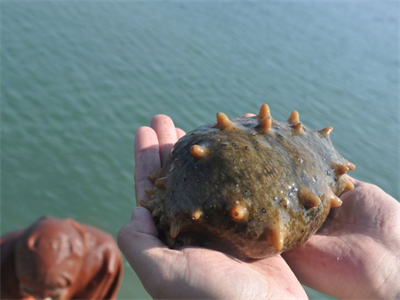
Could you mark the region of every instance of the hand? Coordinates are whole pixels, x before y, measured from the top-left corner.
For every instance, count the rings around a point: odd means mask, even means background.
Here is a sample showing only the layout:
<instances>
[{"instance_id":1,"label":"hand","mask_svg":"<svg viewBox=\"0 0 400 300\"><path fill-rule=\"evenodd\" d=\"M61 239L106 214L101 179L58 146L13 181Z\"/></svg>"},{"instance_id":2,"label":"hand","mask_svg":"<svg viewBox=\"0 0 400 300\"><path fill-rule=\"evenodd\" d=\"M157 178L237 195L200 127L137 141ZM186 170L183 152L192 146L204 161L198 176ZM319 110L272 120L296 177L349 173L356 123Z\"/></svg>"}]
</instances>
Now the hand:
<instances>
[{"instance_id":1,"label":"hand","mask_svg":"<svg viewBox=\"0 0 400 300\"><path fill-rule=\"evenodd\" d=\"M118 235L118 243L121 250L149 293L154 298L185 299L192 298L249 299L253 298L266 299L306 299L307 295L295 276L281 256L276 256L261 260L245 262L220 252L203 248L187 247L177 250L168 249L158 238L158 233L150 213L146 208L138 207L133 210L132 220L121 229ZM140 127L136 134L135 152L136 164L135 174L136 194L136 199L148 199L144 191L153 185L148 179L149 174L158 169L165 164L172 147L179 138L184 135L183 131L175 127L171 119L164 115L157 115L152 119L151 127Z\"/></svg>"},{"instance_id":2,"label":"hand","mask_svg":"<svg viewBox=\"0 0 400 300\"><path fill-rule=\"evenodd\" d=\"M320 231L301 246L283 254L286 261L302 283L312 288L341 299L400 299L400 283L399 279L400 263L400 204L393 198L376 186L367 183L352 179L356 189L342 194L343 205L338 209L333 209Z\"/></svg>"}]
</instances>

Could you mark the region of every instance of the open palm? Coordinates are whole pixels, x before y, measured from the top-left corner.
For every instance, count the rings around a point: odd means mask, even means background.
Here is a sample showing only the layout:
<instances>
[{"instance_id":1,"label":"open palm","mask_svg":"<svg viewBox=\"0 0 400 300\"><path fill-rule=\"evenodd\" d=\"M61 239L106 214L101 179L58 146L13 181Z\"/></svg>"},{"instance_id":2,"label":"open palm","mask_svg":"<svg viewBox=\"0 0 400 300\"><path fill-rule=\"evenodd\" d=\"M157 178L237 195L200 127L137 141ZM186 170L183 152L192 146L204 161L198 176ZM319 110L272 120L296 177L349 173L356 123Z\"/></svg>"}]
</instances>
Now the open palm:
<instances>
[{"instance_id":1,"label":"open palm","mask_svg":"<svg viewBox=\"0 0 400 300\"><path fill-rule=\"evenodd\" d=\"M153 298L199 298L242 299L256 298L269 299L303 299L307 297L306 293L287 264L281 256L276 256L265 259L244 262L226 254L213 250L195 247L186 247L178 251L167 248L158 238L158 233L150 213L140 206L134 209L132 221L125 225L119 232L118 242L127 259L140 278L144 286ZM171 119L164 115L157 115L152 119L151 127L140 127L136 133L135 154L136 163L135 170L136 199L148 199L144 191L153 185L148 179L149 174L158 169L165 164L172 147L180 137L184 135L183 131L175 127Z\"/></svg>"}]
</instances>

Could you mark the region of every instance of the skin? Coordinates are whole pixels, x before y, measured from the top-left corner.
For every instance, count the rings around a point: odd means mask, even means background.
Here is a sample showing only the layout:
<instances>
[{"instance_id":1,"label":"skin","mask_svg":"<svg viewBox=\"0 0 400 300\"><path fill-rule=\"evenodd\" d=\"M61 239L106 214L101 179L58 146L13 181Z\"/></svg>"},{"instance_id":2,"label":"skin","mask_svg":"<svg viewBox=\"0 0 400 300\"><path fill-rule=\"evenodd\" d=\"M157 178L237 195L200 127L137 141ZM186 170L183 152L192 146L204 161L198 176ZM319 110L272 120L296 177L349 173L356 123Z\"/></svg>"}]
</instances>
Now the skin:
<instances>
[{"instance_id":1,"label":"skin","mask_svg":"<svg viewBox=\"0 0 400 300\"><path fill-rule=\"evenodd\" d=\"M121 229L118 235L118 243L121 250L149 293L154 298L186 298L253 299L257 298L270 299L306 299L307 295L302 287L301 283L339 298L354 299L375 299L380 298L391 299L400 298L400 289L396 279L400 264L398 250L400 246L399 224L400 206L397 201L373 185L354 180L355 190L342 195L343 205L341 209L332 211L322 229L302 246L284 254L254 261L242 261L223 253L203 248L187 247L177 250L169 249L158 238L158 233L149 211L142 207L136 207L132 214L132 220ZM151 122L151 127L140 127L136 134L135 149L136 167L135 171L136 199L148 199L144 190L152 186L147 176L165 164L172 147L185 132L175 127L172 120L166 115L156 115Z\"/></svg>"},{"instance_id":2,"label":"skin","mask_svg":"<svg viewBox=\"0 0 400 300\"><path fill-rule=\"evenodd\" d=\"M400 206L398 202L378 187L371 184L352 179L355 186L355 190L344 193L341 197L344 205L339 209L332 211L322 229L307 242L301 246L283 254L286 261L302 283L324 293L332 295L340 299L400 299L400 283L398 275L400 268Z\"/></svg>"}]
</instances>

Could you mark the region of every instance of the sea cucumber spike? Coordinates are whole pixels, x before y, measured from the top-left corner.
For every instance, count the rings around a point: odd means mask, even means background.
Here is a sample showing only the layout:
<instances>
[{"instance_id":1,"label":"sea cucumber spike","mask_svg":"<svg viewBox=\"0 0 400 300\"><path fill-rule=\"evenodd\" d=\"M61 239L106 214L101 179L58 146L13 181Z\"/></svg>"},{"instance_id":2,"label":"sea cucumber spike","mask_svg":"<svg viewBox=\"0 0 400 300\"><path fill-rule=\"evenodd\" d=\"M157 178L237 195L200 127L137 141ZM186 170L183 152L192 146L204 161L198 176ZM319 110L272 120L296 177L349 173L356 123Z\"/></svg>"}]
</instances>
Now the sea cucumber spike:
<instances>
[{"instance_id":1,"label":"sea cucumber spike","mask_svg":"<svg viewBox=\"0 0 400 300\"><path fill-rule=\"evenodd\" d=\"M296 133L300 135L304 135L304 131L302 123L299 123L293 126Z\"/></svg>"},{"instance_id":2,"label":"sea cucumber spike","mask_svg":"<svg viewBox=\"0 0 400 300\"><path fill-rule=\"evenodd\" d=\"M160 216L162 211L161 210L160 208L155 208L157 209L153 210L152 215L153 218L156 217Z\"/></svg>"},{"instance_id":3,"label":"sea cucumber spike","mask_svg":"<svg viewBox=\"0 0 400 300\"><path fill-rule=\"evenodd\" d=\"M346 174L349 170L350 169L346 166L341 164L339 164L332 162L331 165L332 167L335 171L336 176L339 177L342 175Z\"/></svg>"},{"instance_id":4,"label":"sea cucumber spike","mask_svg":"<svg viewBox=\"0 0 400 300\"><path fill-rule=\"evenodd\" d=\"M165 241L168 247L172 248L176 243L176 238L169 237L171 236L167 234L165 236L165 240L167 241Z\"/></svg>"},{"instance_id":5,"label":"sea cucumber spike","mask_svg":"<svg viewBox=\"0 0 400 300\"><path fill-rule=\"evenodd\" d=\"M344 179L343 182L343 189L349 191L353 190L354 189L354 185L348 177Z\"/></svg>"},{"instance_id":6,"label":"sea cucumber spike","mask_svg":"<svg viewBox=\"0 0 400 300\"><path fill-rule=\"evenodd\" d=\"M339 197L336 196L332 198L331 199L330 203L331 207L339 207L341 206L343 202L342 201Z\"/></svg>"},{"instance_id":7,"label":"sea cucumber spike","mask_svg":"<svg viewBox=\"0 0 400 300\"><path fill-rule=\"evenodd\" d=\"M194 244L194 239L189 237L185 237L181 239L183 247L184 246L190 246Z\"/></svg>"},{"instance_id":8,"label":"sea cucumber spike","mask_svg":"<svg viewBox=\"0 0 400 300\"><path fill-rule=\"evenodd\" d=\"M210 152L208 147L201 146L197 145L192 145L190 149L190 152L192 156L195 160L198 160L208 155L209 153Z\"/></svg>"},{"instance_id":9,"label":"sea cucumber spike","mask_svg":"<svg viewBox=\"0 0 400 300\"><path fill-rule=\"evenodd\" d=\"M326 137L330 136L330 135L333 131L333 127L329 127L331 126L327 127L319 131L320 133Z\"/></svg>"},{"instance_id":10,"label":"sea cucumber spike","mask_svg":"<svg viewBox=\"0 0 400 300\"><path fill-rule=\"evenodd\" d=\"M152 201L147 201L143 199L142 199L140 200L139 201L139 205L150 210L152 210L154 205Z\"/></svg>"},{"instance_id":11,"label":"sea cucumber spike","mask_svg":"<svg viewBox=\"0 0 400 300\"><path fill-rule=\"evenodd\" d=\"M167 178L165 177L160 177L162 178L158 178L154 183L155 186L159 189L164 189L166 188L166 184Z\"/></svg>"},{"instance_id":12,"label":"sea cucumber spike","mask_svg":"<svg viewBox=\"0 0 400 300\"><path fill-rule=\"evenodd\" d=\"M274 133L272 129L272 118L270 117L266 117L262 119L260 123L260 127L261 131L269 135L274 135Z\"/></svg>"},{"instance_id":13,"label":"sea cucumber spike","mask_svg":"<svg viewBox=\"0 0 400 300\"><path fill-rule=\"evenodd\" d=\"M270 240L272 245L277 252L281 251L283 247L285 238L285 233L278 227L274 228L276 229L271 230L271 235Z\"/></svg>"},{"instance_id":14,"label":"sea cucumber spike","mask_svg":"<svg viewBox=\"0 0 400 300\"><path fill-rule=\"evenodd\" d=\"M311 208L319 206L321 203L321 199L308 188L304 186L302 186L299 188L298 195L299 200L303 202L307 208Z\"/></svg>"},{"instance_id":15,"label":"sea cucumber spike","mask_svg":"<svg viewBox=\"0 0 400 300\"><path fill-rule=\"evenodd\" d=\"M145 188L145 193L147 196L151 196L155 193L156 189L154 188L147 188L146 190Z\"/></svg>"},{"instance_id":16,"label":"sea cucumber spike","mask_svg":"<svg viewBox=\"0 0 400 300\"><path fill-rule=\"evenodd\" d=\"M350 168L348 169L352 171L356 169L356 166L352 163L348 161L347 163L347 167Z\"/></svg>"},{"instance_id":17,"label":"sea cucumber spike","mask_svg":"<svg viewBox=\"0 0 400 300\"><path fill-rule=\"evenodd\" d=\"M150 181L154 183L160 176L162 169L159 169L150 174L150 176L148 177Z\"/></svg>"},{"instance_id":18,"label":"sea cucumber spike","mask_svg":"<svg viewBox=\"0 0 400 300\"><path fill-rule=\"evenodd\" d=\"M200 219L201 218L203 214L202 210L199 209L195 210L192 214L192 220L196 221Z\"/></svg>"},{"instance_id":19,"label":"sea cucumber spike","mask_svg":"<svg viewBox=\"0 0 400 300\"><path fill-rule=\"evenodd\" d=\"M294 125L298 125L296 124L300 123L299 114L295 109L290 115L288 120L289 124Z\"/></svg>"},{"instance_id":20,"label":"sea cucumber spike","mask_svg":"<svg viewBox=\"0 0 400 300\"><path fill-rule=\"evenodd\" d=\"M260 109L258 116L260 119L267 118L265 117L271 118L271 115L269 107L267 104L263 104Z\"/></svg>"},{"instance_id":21,"label":"sea cucumber spike","mask_svg":"<svg viewBox=\"0 0 400 300\"><path fill-rule=\"evenodd\" d=\"M247 221L249 213L246 207L240 204L235 204L232 208L230 212L231 213L231 217L236 221Z\"/></svg>"},{"instance_id":22,"label":"sea cucumber spike","mask_svg":"<svg viewBox=\"0 0 400 300\"><path fill-rule=\"evenodd\" d=\"M181 226L178 224L173 222L172 224L171 222L170 229L170 237L174 239L178 236L181 230Z\"/></svg>"},{"instance_id":23,"label":"sea cucumber spike","mask_svg":"<svg viewBox=\"0 0 400 300\"><path fill-rule=\"evenodd\" d=\"M329 189L328 192L327 197L331 208L340 207L342 204L343 203L341 199L338 197Z\"/></svg>"},{"instance_id":24,"label":"sea cucumber spike","mask_svg":"<svg viewBox=\"0 0 400 300\"><path fill-rule=\"evenodd\" d=\"M226 114L219 112L216 117L217 117L217 126L224 130L225 129L230 129L234 128L234 123L228 118Z\"/></svg>"}]
</instances>

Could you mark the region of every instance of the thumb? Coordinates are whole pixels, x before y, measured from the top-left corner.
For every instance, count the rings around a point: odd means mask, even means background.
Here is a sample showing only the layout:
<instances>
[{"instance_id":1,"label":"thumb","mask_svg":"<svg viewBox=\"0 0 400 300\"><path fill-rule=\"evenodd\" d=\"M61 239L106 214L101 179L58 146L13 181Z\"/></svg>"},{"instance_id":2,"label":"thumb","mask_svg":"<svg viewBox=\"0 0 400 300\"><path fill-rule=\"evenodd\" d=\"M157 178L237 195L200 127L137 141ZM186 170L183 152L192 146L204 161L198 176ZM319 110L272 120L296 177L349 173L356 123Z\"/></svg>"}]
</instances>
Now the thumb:
<instances>
[{"instance_id":1,"label":"thumb","mask_svg":"<svg viewBox=\"0 0 400 300\"><path fill-rule=\"evenodd\" d=\"M144 251L148 249L160 247L164 248L166 247L158 238L158 231L155 225L151 215L149 211L145 208L141 207L136 207L132 214L132 220L125 225L119 230L117 238L118 245L120 249L124 254L129 262Z\"/></svg>"},{"instance_id":2,"label":"thumb","mask_svg":"<svg viewBox=\"0 0 400 300\"><path fill-rule=\"evenodd\" d=\"M161 283L162 278L161 274L165 274L165 269L173 263L174 259L172 259L174 250L171 250L158 239L158 232L150 212L146 208L140 207L136 207L132 214L132 220L125 225L119 230L117 240L119 248L125 256L127 260L140 279L142 283L149 293L153 294L153 289Z\"/></svg>"}]
</instances>

